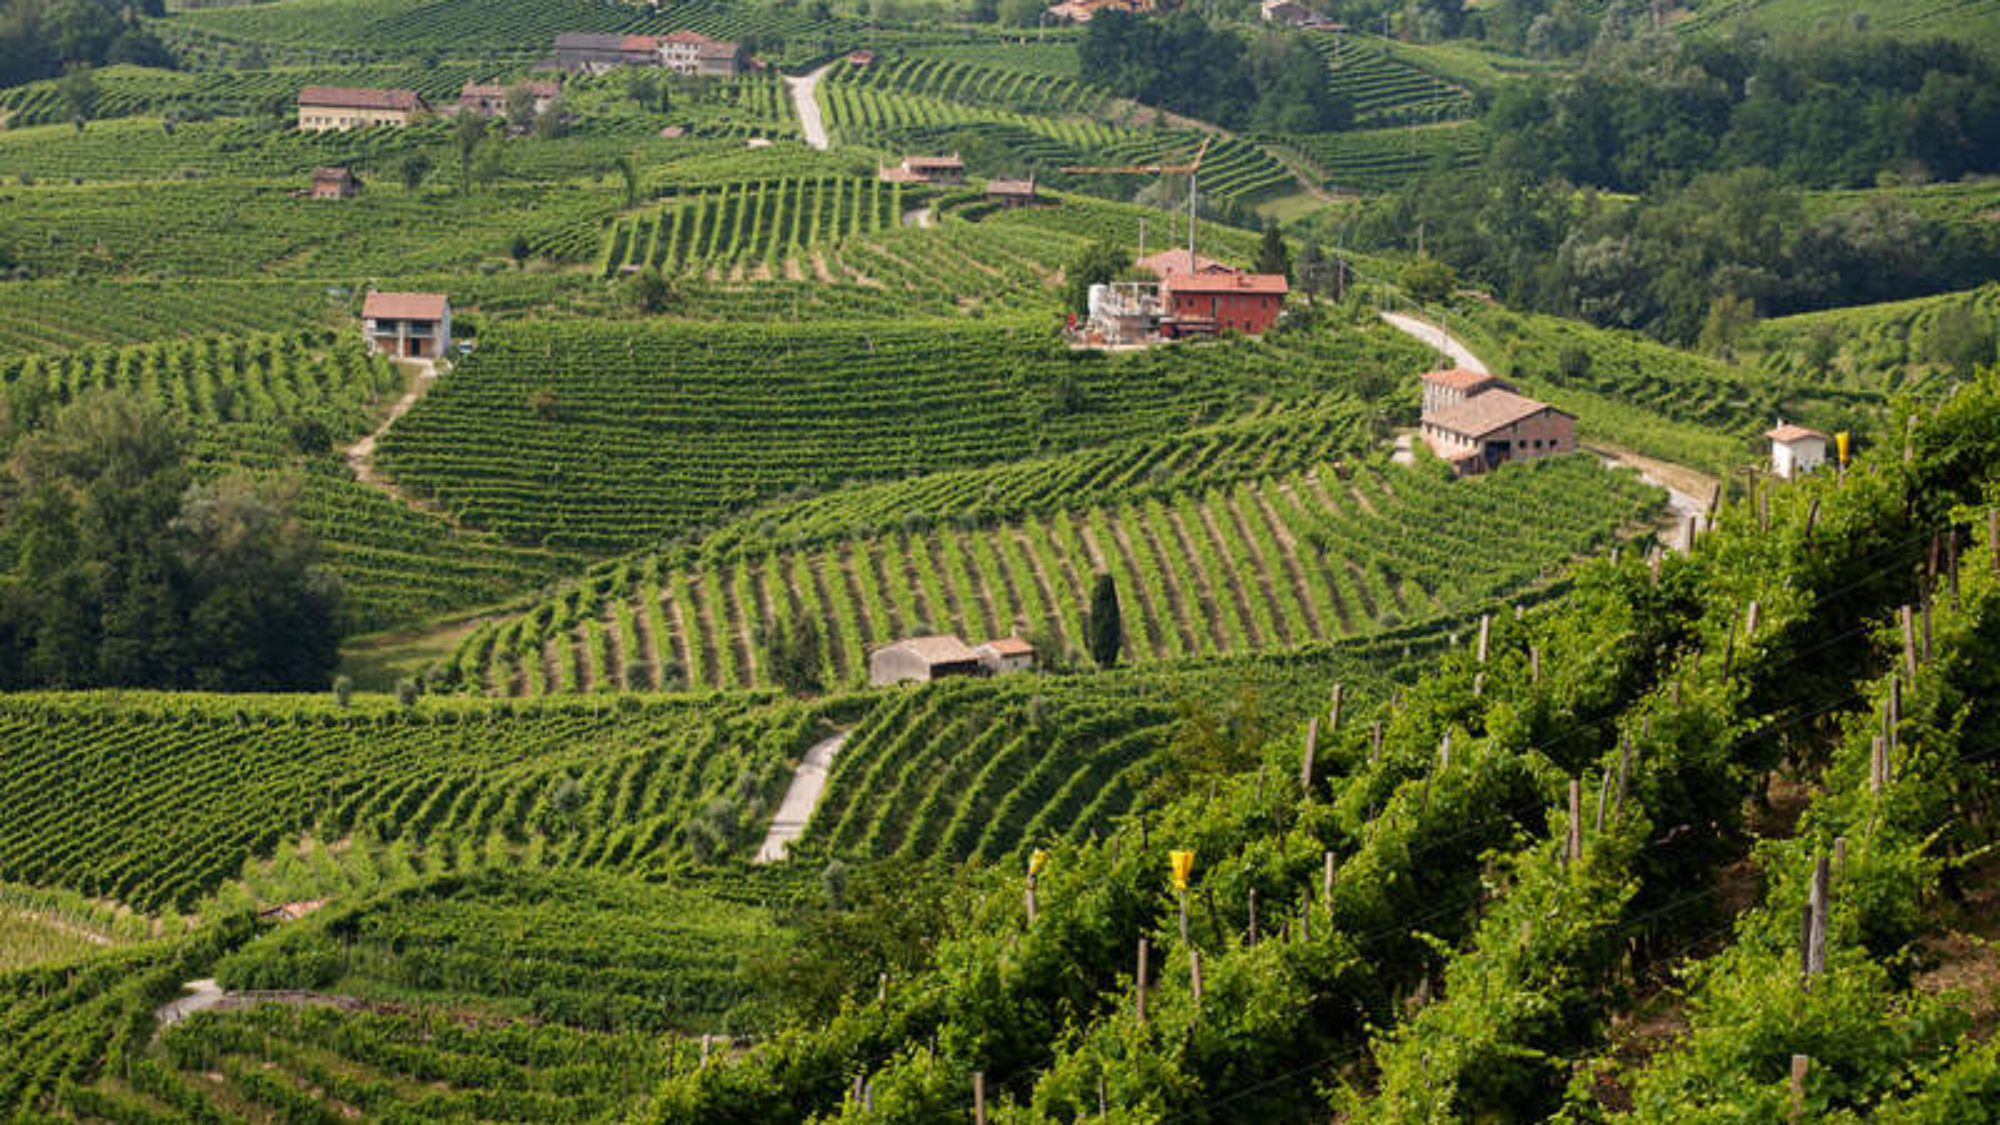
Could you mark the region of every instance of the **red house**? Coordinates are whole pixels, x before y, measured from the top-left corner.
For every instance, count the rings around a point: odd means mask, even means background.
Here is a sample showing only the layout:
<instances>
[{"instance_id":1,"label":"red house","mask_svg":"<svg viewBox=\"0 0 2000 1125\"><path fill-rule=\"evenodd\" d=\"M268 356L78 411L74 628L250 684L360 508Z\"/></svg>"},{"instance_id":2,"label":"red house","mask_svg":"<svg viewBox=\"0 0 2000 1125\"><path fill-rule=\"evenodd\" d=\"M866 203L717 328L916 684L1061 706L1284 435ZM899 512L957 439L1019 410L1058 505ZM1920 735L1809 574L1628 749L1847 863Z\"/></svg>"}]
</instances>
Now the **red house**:
<instances>
[{"instance_id":1,"label":"red house","mask_svg":"<svg viewBox=\"0 0 2000 1125\"><path fill-rule=\"evenodd\" d=\"M1234 330L1255 336L1271 326L1281 311L1290 287L1283 275L1224 273L1170 273L1160 285L1162 312L1185 327L1205 327L1211 324L1214 331Z\"/></svg>"}]
</instances>

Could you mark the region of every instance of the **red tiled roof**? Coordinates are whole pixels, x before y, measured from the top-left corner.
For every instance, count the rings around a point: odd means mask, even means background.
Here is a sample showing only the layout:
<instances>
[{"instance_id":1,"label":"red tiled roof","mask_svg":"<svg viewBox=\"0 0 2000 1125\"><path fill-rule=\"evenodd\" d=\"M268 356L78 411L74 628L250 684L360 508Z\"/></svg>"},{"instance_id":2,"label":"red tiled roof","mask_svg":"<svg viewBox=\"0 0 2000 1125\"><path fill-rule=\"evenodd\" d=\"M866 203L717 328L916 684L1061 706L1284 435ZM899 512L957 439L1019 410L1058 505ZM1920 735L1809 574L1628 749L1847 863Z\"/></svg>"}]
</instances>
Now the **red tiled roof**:
<instances>
[{"instance_id":1,"label":"red tiled roof","mask_svg":"<svg viewBox=\"0 0 2000 1125\"><path fill-rule=\"evenodd\" d=\"M1242 293L1282 296L1289 292L1289 285L1284 276L1277 274L1231 273L1169 273L1162 280L1162 287L1170 293Z\"/></svg>"},{"instance_id":2,"label":"red tiled roof","mask_svg":"<svg viewBox=\"0 0 2000 1125\"><path fill-rule=\"evenodd\" d=\"M909 652L926 665L934 666L942 664L976 663L978 658L976 652L966 645L964 641L955 635L937 635L903 639L885 647Z\"/></svg>"},{"instance_id":3,"label":"red tiled roof","mask_svg":"<svg viewBox=\"0 0 2000 1125\"><path fill-rule=\"evenodd\" d=\"M1196 254L1192 256L1193 265L1190 269L1190 253L1185 249L1168 249L1140 259L1136 264L1137 268L1163 278L1170 274L1205 273L1217 272L1234 273L1238 271L1222 262Z\"/></svg>"},{"instance_id":4,"label":"red tiled roof","mask_svg":"<svg viewBox=\"0 0 2000 1125\"><path fill-rule=\"evenodd\" d=\"M1035 184L1033 180L1019 180L998 179L987 182L986 195L1014 195L1031 196L1035 194Z\"/></svg>"},{"instance_id":5,"label":"red tiled roof","mask_svg":"<svg viewBox=\"0 0 2000 1125\"><path fill-rule=\"evenodd\" d=\"M1466 437L1476 439L1545 411L1565 413L1545 403L1503 390L1491 390L1424 417L1423 422Z\"/></svg>"},{"instance_id":6,"label":"red tiled roof","mask_svg":"<svg viewBox=\"0 0 2000 1125\"><path fill-rule=\"evenodd\" d=\"M716 41L696 31L682 29L657 38L661 42L687 43L699 45Z\"/></svg>"},{"instance_id":7,"label":"red tiled roof","mask_svg":"<svg viewBox=\"0 0 2000 1125\"><path fill-rule=\"evenodd\" d=\"M298 96L298 105L358 109L413 111L423 106L423 101L415 91L403 89L384 89L308 86L301 89Z\"/></svg>"},{"instance_id":8,"label":"red tiled roof","mask_svg":"<svg viewBox=\"0 0 2000 1125\"><path fill-rule=\"evenodd\" d=\"M1810 438L1824 441L1828 440L1827 435L1818 431L1794 424L1783 424L1767 432L1765 436L1775 442L1788 443Z\"/></svg>"},{"instance_id":9,"label":"red tiled roof","mask_svg":"<svg viewBox=\"0 0 2000 1125\"><path fill-rule=\"evenodd\" d=\"M354 174L350 169L343 167L315 167L313 174L314 181L344 181L354 179Z\"/></svg>"},{"instance_id":10,"label":"red tiled roof","mask_svg":"<svg viewBox=\"0 0 2000 1125\"><path fill-rule=\"evenodd\" d=\"M370 319L415 320L442 321L448 312L448 298L442 294L370 292L364 302L362 317Z\"/></svg>"},{"instance_id":11,"label":"red tiled roof","mask_svg":"<svg viewBox=\"0 0 2000 1125\"><path fill-rule=\"evenodd\" d=\"M1033 656L1036 650L1033 645L1024 639L1017 637L1008 637L988 641L982 647L1001 657Z\"/></svg>"},{"instance_id":12,"label":"red tiled roof","mask_svg":"<svg viewBox=\"0 0 2000 1125\"><path fill-rule=\"evenodd\" d=\"M1422 376L1423 381L1459 390L1467 390L1489 383L1498 381L1494 375L1460 368L1446 370L1425 372Z\"/></svg>"}]
</instances>

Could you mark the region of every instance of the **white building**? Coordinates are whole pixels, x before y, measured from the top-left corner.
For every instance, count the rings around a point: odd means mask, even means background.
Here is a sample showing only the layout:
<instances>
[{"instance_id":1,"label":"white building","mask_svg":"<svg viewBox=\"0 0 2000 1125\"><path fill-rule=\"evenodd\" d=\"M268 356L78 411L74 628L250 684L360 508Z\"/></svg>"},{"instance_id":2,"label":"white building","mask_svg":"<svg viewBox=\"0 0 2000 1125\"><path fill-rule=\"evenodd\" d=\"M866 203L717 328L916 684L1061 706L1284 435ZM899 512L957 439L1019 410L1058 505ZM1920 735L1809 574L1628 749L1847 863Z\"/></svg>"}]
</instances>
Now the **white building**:
<instances>
[{"instance_id":1,"label":"white building","mask_svg":"<svg viewBox=\"0 0 2000 1125\"><path fill-rule=\"evenodd\" d=\"M989 641L978 646L975 650L982 664L992 676L1030 670L1034 666L1036 651L1032 644L1020 637L1008 637Z\"/></svg>"},{"instance_id":2,"label":"white building","mask_svg":"<svg viewBox=\"0 0 2000 1125\"><path fill-rule=\"evenodd\" d=\"M1771 471L1780 478L1789 479L1815 470L1826 461L1829 437L1821 432L1793 424L1782 423L1764 435L1772 441L1771 456Z\"/></svg>"}]
</instances>

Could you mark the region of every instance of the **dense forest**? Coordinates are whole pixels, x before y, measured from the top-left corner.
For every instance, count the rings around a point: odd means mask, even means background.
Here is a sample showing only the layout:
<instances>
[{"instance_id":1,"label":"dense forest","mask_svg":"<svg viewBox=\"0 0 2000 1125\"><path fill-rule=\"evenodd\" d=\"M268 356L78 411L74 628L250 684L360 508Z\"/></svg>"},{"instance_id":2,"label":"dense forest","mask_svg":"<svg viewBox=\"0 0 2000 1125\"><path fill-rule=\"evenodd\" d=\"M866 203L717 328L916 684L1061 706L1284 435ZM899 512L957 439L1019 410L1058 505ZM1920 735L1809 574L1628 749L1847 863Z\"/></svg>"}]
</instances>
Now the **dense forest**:
<instances>
[{"instance_id":1,"label":"dense forest","mask_svg":"<svg viewBox=\"0 0 2000 1125\"><path fill-rule=\"evenodd\" d=\"M1297 37L1265 35L1248 44L1233 31L1214 26L1189 10L1159 20L1110 11L1091 20L1079 47L1080 68L1123 96L1227 126L1273 132L1319 132L1345 128L1352 119L1352 108L1329 87L1324 62Z\"/></svg>"},{"instance_id":2,"label":"dense forest","mask_svg":"<svg viewBox=\"0 0 2000 1125\"><path fill-rule=\"evenodd\" d=\"M60 75L69 68L122 62L166 66L172 61L156 37L139 27L139 17L164 15L164 0L140 0L135 4L112 3L107 0L5 0L0 3L0 88Z\"/></svg>"}]
</instances>

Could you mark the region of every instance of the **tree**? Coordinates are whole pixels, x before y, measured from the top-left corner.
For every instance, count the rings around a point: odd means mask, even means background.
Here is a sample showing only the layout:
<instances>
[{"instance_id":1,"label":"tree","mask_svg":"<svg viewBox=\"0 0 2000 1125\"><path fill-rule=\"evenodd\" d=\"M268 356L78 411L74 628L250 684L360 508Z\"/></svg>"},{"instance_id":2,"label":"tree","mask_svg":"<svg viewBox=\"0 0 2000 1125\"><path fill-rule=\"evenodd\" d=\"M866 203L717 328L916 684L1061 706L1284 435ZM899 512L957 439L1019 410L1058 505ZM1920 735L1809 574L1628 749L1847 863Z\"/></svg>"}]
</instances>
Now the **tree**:
<instances>
[{"instance_id":1,"label":"tree","mask_svg":"<svg viewBox=\"0 0 2000 1125\"><path fill-rule=\"evenodd\" d=\"M72 119L80 124L93 118L100 96L100 90L90 67L86 65L77 65L71 67L57 85L58 93Z\"/></svg>"},{"instance_id":2,"label":"tree","mask_svg":"<svg viewBox=\"0 0 2000 1125\"><path fill-rule=\"evenodd\" d=\"M1734 358L1735 343L1756 323L1756 309L1752 302L1733 293L1725 292L1715 297L1710 304L1697 345L1700 350L1720 358Z\"/></svg>"},{"instance_id":3,"label":"tree","mask_svg":"<svg viewBox=\"0 0 2000 1125\"><path fill-rule=\"evenodd\" d=\"M168 69L175 67L175 59L158 38L149 32L138 29L131 29L123 33L111 46L106 56L106 63L110 65L121 64Z\"/></svg>"},{"instance_id":4,"label":"tree","mask_svg":"<svg viewBox=\"0 0 2000 1125\"><path fill-rule=\"evenodd\" d=\"M1924 358L1960 378L1969 378L1977 366L1995 362L1995 336L1991 326L1964 302L1954 302L1936 312L1921 334L1920 347Z\"/></svg>"},{"instance_id":5,"label":"tree","mask_svg":"<svg viewBox=\"0 0 2000 1125\"><path fill-rule=\"evenodd\" d=\"M525 235L517 233L510 242L509 255L518 267L525 263L532 251L531 245Z\"/></svg>"},{"instance_id":6,"label":"tree","mask_svg":"<svg viewBox=\"0 0 2000 1125\"><path fill-rule=\"evenodd\" d=\"M520 133L527 133L535 124L537 95L525 82L514 84L505 92L504 111L509 128Z\"/></svg>"},{"instance_id":7,"label":"tree","mask_svg":"<svg viewBox=\"0 0 2000 1125\"><path fill-rule=\"evenodd\" d=\"M626 302L634 311L643 315L663 313L678 300L678 294L671 283L655 268L649 267L634 275L625 282L623 293Z\"/></svg>"},{"instance_id":8,"label":"tree","mask_svg":"<svg viewBox=\"0 0 2000 1125\"><path fill-rule=\"evenodd\" d=\"M454 137L457 145L461 167L461 184L463 192L470 194L474 185L474 164L488 135L486 120L475 113L461 113L454 122Z\"/></svg>"},{"instance_id":9,"label":"tree","mask_svg":"<svg viewBox=\"0 0 2000 1125\"><path fill-rule=\"evenodd\" d=\"M1086 623L1086 634L1091 657L1099 667L1108 669L1116 666L1121 651L1123 639L1121 613L1114 577L1108 573L1101 573L1096 576Z\"/></svg>"},{"instance_id":10,"label":"tree","mask_svg":"<svg viewBox=\"0 0 2000 1125\"><path fill-rule=\"evenodd\" d=\"M533 133L538 139L549 140L558 139L566 133L567 123L562 98L558 97L550 100L544 110L535 117L533 125Z\"/></svg>"},{"instance_id":11,"label":"tree","mask_svg":"<svg viewBox=\"0 0 2000 1125\"><path fill-rule=\"evenodd\" d=\"M405 157L398 166L399 177L406 192L415 193L433 168L433 161L423 150L417 150Z\"/></svg>"},{"instance_id":12,"label":"tree","mask_svg":"<svg viewBox=\"0 0 2000 1125\"><path fill-rule=\"evenodd\" d=\"M619 156L614 164L614 168L623 181L625 204L628 208L637 204L640 191L640 173L635 158L629 154Z\"/></svg>"},{"instance_id":13,"label":"tree","mask_svg":"<svg viewBox=\"0 0 2000 1125\"><path fill-rule=\"evenodd\" d=\"M1099 240L1087 244L1065 270L1065 304L1071 310L1079 314L1087 313L1089 289L1093 285L1111 282L1131 267L1131 258L1123 249L1109 242Z\"/></svg>"},{"instance_id":14,"label":"tree","mask_svg":"<svg viewBox=\"0 0 2000 1125\"><path fill-rule=\"evenodd\" d=\"M628 69L624 82L626 96L642 111L652 111L661 98L661 86L656 76L648 69L635 67Z\"/></svg>"},{"instance_id":15,"label":"tree","mask_svg":"<svg viewBox=\"0 0 2000 1125\"><path fill-rule=\"evenodd\" d=\"M1456 286L1455 276L1450 267L1436 258L1423 256L1404 267L1399 276L1399 282L1411 299L1423 305L1441 304L1450 297Z\"/></svg>"},{"instance_id":16,"label":"tree","mask_svg":"<svg viewBox=\"0 0 2000 1125\"><path fill-rule=\"evenodd\" d=\"M794 622L780 620L768 623L761 629L766 669L772 679L787 690L797 693L818 692L822 687L820 652L820 633L817 621L809 615Z\"/></svg>"},{"instance_id":17,"label":"tree","mask_svg":"<svg viewBox=\"0 0 2000 1125\"><path fill-rule=\"evenodd\" d=\"M1264 225L1254 268L1258 273L1280 275L1290 278L1292 270L1290 252L1281 234L1275 224L1268 222Z\"/></svg>"}]
</instances>

